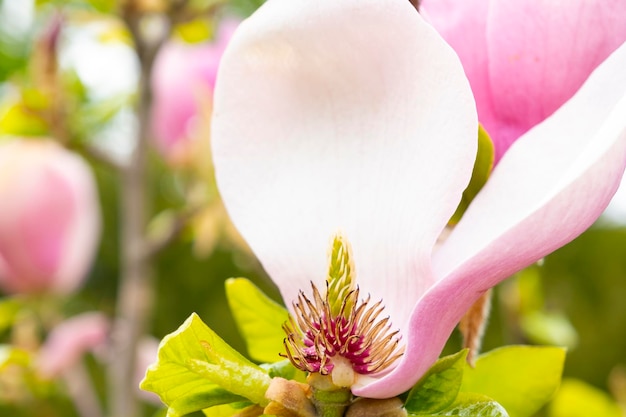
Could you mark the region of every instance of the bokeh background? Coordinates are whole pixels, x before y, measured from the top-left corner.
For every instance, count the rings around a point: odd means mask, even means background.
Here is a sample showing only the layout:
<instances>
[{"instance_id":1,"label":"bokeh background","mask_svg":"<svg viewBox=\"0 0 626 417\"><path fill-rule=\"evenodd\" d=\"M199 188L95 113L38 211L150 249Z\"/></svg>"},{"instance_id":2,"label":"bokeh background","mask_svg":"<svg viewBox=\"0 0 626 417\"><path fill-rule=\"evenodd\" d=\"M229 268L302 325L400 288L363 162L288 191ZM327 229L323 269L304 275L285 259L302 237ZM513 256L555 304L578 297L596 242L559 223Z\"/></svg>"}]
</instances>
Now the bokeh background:
<instances>
[{"instance_id":1,"label":"bokeh background","mask_svg":"<svg viewBox=\"0 0 626 417\"><path fill-rule=\"evenodd\" d=\"M63 378L42 379L8 360L7 347L13 345L30 317L39 315L45 306L51 304L66 318L87 311L100 311L112 318L115 314L121 269L120 245L122 221L121 180L115 165L127 162L140 126L134 111L137 104L140 64L130 35L120 14L123 1L105 0L0 0L0 142L27 137L33 140L52 138L85 158L95 173L104 224L95 260L79 291L66 296L0 294L0 416L79 416ZM601 404L607 414L567 414L575 411L543 410L541 415L554 417L619 416L626 407L626 212L617 200L597 224L576 240L496 288L483 350L519 343L563 345L569 347L564 376L572 380L568 386L579 400ZM212 178L208 130L210 103L192 96L197 102L197 119L185 125L185 132L162 133L152 123L154 140L148 152L148 233L158 239L176 228L176 233L163 240L163 248L155 255L153 265L155 301L147 332L158 339L175 330L192 312L197 312L205 322L233 346L244 353L245 347L232 319L224 295L224 280L231 277L248 277L276 301L281 299L276 289L230 224L221 206ZM210 66L218 63L219 53L215 51L225 22L236 22L256 10L261 0L191 0L188 15L174 24L169 42L215 48L198 59ZM82 357L101 403L106 405L105 363L94 350ZM158 17L167 7L162 0L144 0L136 3L155 14L154 26L170 24ZM142 407L142 414L148 416L164 412L148 400ZM183 67L197 59L183 54L174 58L175 64ZM460 349L460 336L453 335L446 350L450 353ZM34 332L42 344L49 330L43 325ZM211 84L208 80L206 90L195 89L210 97ZM173 68L173 74L184 74L185 69ZM5 197L0 192L0 211ZM30 347L36 354L38 343Z\"/></svg>"}]
</instances>

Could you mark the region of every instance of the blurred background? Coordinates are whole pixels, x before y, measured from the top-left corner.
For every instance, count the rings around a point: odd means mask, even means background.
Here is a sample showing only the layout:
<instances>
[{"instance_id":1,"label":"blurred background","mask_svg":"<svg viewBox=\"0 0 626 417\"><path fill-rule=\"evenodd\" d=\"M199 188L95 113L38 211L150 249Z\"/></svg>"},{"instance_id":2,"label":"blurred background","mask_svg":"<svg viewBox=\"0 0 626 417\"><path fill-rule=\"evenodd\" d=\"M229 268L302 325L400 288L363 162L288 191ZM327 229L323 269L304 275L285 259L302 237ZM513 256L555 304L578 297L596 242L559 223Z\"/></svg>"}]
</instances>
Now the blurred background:
<instances>
[{"instance_id":1,"label":"blurred background","mask_svg":"<svg viewBox=\"0 0 626 417\"><path fill-rule=\"evenodd\" d=\"M221 53L238 23L258 7L262 0L127 0L0 0L0 213L0 235L0 352L0 416L113 416L108 369L118 358L106 350L126 324L113 319L129 315L119 290L134 281L140 289L132 294L146 300L138 333L125 346L134 348L135 387L147 363L154 361L157 341L177 328L192 312L197 312L208 325L239 351L246 352L224 298L224 280L231 277L248 277L274 299L281 300L278 292L228 221L213 182L208 130L211 110L211 94ZM598 224L570 244L500 285L495 291L491 316L482 350L518 343L561 345L568 348L563 390L541 417L622 416L626 407L626 212L618 197ZM78 246L94 246L93 253L79 252L83 264L74 275L65 273L72 261L45 249L44 255L22 254L34 245L10 241L11 224L29 219L27 190L69 190L71 204L58 201L60 191L51 197L61 208L58 213L38 213L54 224L73 224L72 206L87 193L82 185L65 185L63 168L49 166L41 178L60 177L58 186L32 175L30 149L13 156L7 150L12 143L26 140L43 145L52 142L55 149L80 159L96 183L99 224ZM147 225L141 248L148 252L143 263L127 259L123 242L132 241L132 221ZM11 278L29 256L42 260L38 271L29 270L32 285L19 286ZM149 396L143 397L136 415L165 415L158 402ZM128 179L133 166L145 170L137 186ZM460 349L460 336L453 335L445 352L451 353ZM72 231L49 230L65 242L74 239ZM148 280L132 279L134 266L148 272ZM148 215L132 220L137 207ZM49 236L41 245L48 249L54 239ZM24 233L15 239L31 238Z\"/></svg>"}]
</instances>

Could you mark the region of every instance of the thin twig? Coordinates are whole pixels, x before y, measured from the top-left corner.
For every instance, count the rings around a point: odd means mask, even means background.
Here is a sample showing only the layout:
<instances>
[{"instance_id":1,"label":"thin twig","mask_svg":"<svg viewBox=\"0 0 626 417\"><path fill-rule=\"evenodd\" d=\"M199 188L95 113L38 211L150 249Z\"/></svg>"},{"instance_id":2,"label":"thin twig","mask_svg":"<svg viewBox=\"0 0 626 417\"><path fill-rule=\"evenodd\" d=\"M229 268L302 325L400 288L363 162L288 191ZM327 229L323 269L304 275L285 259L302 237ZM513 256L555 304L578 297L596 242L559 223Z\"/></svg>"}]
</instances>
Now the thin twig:
<instances>
[{"instance_id":1,"label":"thin twig","mask_svg":"<svg viewBox=\"0 0 626 417\"><path fill-rule=\"evenodd\" d=\"M136 109L139 125L137 142L128 166L121 174L121 211L122 215L121 252L121 274L118 294L116 316L113 328L111 358L108 374L110 406L109 413L111 417L133 417L138 415L139 407L133 376L136 366L136 353L139 340L145 334L153 308L154 291L150 260L146 255L148 245L146 235L148 204L147 153L149 144L150 126L149 121L152 102L151 80L153 64L158 51L170 34L170 28L166 28L159 37L147 39L141 31L141 21L144 16L135 1L129 0L123 6L122 14L134 41L141 67L139 91L139 98Z\"/></svg>"},{"instance_id":2,"label":"thin twig","mask_svg":"<svg viewBox=\"0 0 626 417\"><path fill-rule=\"evenodd\" d=\"M67 387L69 395L72 399L78 413L82 417L102 417L104 416L100 402L93 386L91 378L83 362L80 361L64 371L62 375Z\"/></svg>"}]
</instances>

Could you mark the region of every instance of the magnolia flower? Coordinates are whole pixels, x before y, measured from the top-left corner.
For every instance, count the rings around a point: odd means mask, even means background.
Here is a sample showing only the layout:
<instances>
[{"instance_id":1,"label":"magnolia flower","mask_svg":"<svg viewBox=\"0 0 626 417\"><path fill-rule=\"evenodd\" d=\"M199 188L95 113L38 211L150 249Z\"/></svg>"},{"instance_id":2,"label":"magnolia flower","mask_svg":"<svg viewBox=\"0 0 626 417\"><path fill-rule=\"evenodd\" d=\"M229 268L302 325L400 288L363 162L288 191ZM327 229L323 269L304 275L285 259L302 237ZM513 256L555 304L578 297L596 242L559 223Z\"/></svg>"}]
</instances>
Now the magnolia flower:
<instances>
[{"instance_id":1,"label":"magnolia flower","mask_svg":"<svg viewBox=\"0 0 626 417\"><path fill-rule=\"evenodd\" d=\"M200 101L212 95L220 59L227 44L239 22L234 20L225 20L221 24L214 43L188 44L178 41L173 41L165 45L156 58L152 83L154 94L154 104L152 116L152 129L160 151L174 161L184 157L190 143L196 135L197 126L204 106L210 108L210 99L207 104Z\"/></svg>"},{"instance_id":2,"label":"magnolia flower","mask_svg":"<svg viewBox=\"0 0 626 417\"><path fill-rule=\"evenodd\" d=\"M41 376L45 378L54 378L78 363L84 354L95 349L104 347L107 341L110 324L106 316L98 312L91 312L78 315L68 319L58 325L51 331L41 349L37 358L36 364Z\"/></svg>"},{"instance_id":3,"label":"magnolia flower","mask_svg":"<svg viewBox=\"0 0 626 417\"><path fill-rule=\"evenodd\" d=\"M514 0L423 0L420 11L459 55L475 95L479 119L494 140L497 160L503 155L512 143L531 128L544 120L574 95L594 69L626 40L626 2L619 0L518 1Z\"/></svg>"},{"instance_id":4,"label":"magnolia flower","mask_svg":"<svg viewBox=\"0 0 626 417\"><path fill-rule=\"evenodd\" d=\"M45 291L64 293L74 290L81 284L92 261L98 241L100 229L99 206L94 179L86 163L79 157L51 141L15 140L0 143L0 285L5 291L29 293Z\"/></svg>"},{"instance_id":5,"label":"magnolia flower","mask_svg":"<svg viewBox=\"0 0 626 417\"><path fill-rule=\"evenodd\" d=\"M294 318L285 328L301 333L289 336L295 365L331 374L338 368L343 374L337 379L357 396L384 398L398 395L411 387L435 361L460 318L485 290L575 238L595 221L617 188L626 163L626 50L624 45L602 64L568 103L520 138L499 163L488 182L444 242L436 245L469 182L476 153L478 124L473 95L457 55L405 0L270 0L239 27L224 55L215 91L212 139L218 185L230 216L278 287ZM339 233L351 245L339 244L352 261L339 263L350 270L361 295L356 302L355 285L325 290L328 242ZM390 352L376 361L381 367L369 367L372 350ZM359 340L366 343L372 335L375 340L359 349L349 343ZM385 321L381 332L372 332L370 325ZM398 349L388 346L389 337L398 339ZM340 308L329 305L342 297ZM382 308L370 310L380 299Z\"/></svg>"}]
</instances>

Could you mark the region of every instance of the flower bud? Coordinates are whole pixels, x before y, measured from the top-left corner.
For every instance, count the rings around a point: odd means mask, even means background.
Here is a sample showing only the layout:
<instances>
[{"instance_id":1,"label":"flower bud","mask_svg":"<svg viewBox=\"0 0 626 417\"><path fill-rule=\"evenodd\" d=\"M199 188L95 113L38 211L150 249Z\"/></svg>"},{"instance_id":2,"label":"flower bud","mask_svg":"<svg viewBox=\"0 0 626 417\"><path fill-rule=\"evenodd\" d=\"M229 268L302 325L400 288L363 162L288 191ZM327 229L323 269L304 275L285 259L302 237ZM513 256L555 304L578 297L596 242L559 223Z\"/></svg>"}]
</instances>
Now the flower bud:
<instances>
[{"instance_id":1,"label":"flower bud","mask_svg":"<svg viewBox=\"0 0 626 417\"><path fill-rule=\"evenodd\" d=\"M78 156L71 153L52 141L15 140L0 144L0 199L2 206L0 213L0 286L4 291L18 293L33 293L44 292L67 293L77 288L82 282L91 263L97 244L100 232L100 214L95 182L87 164Z\"/></svg>"},{"instance_id":2,"label":"flower bud","mask_svg":"<svg viewBox=\"0 0 626 417\"><path fill-rule=\"evenodd\" d=\"M192 141L198 136L203 112L206 120L210 119L212 96L221 57L239 22L228 20L222 23L214 41L210 43L188 44L178 41L172 41L165 45L156 59L153 80L154 102L152 114L152 128L157 147L170 162L183 162L191 152L190 147Z\"/></svg>"}]
</instances>

